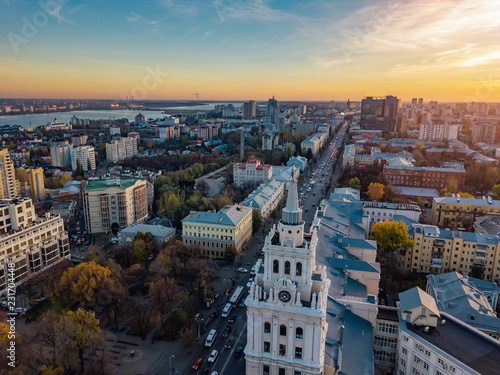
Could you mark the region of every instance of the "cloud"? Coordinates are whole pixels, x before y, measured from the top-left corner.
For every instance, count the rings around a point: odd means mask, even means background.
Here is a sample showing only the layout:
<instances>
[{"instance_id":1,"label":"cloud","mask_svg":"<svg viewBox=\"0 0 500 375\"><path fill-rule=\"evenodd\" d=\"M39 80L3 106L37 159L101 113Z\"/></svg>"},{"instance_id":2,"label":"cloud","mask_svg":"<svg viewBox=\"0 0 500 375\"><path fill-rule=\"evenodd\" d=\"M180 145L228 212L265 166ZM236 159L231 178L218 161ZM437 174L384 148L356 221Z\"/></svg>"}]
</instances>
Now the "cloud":
<instances>
[{"instance_id":1,"label":"cloud","mask_svg":"<svg viewBox=\"0 0 500 375\"><path fill-rule=\"evenodd\" d=\"M344 59L346 64L356 60L379 59L395 61L394 71L403 71L405 67L418 70L418 66L425 68L438 68L452 67L459 68L498 64L500 60L500 45L497 37L500 31L500 9L495 2L483 0L443 0L439 2L428 0L417 0L409 1L397 0L379 2L365 7L354 12L334 25L325 25L325 33L336 37L323 38L323 45L331 45L327 53L320 57L314 56L318 65L327 68L335 64L324 63L330 61L335 62Z\"/></svg>"},{"instance_id":2,"label":"cloud","mask_svg":"<svg viewBox=\"0 0 500 375\"><path fill-rule=\"evenodd\" d=\"M159 20L149 20L146 18L142 16L135 13L131 12L129 16L126 16L127 21L131 22L132 23L140 23L148 25L154 25L158 24L162 22L167 18L165 17Z\"/></svg>"},{"instance_id":3,"label":"cloud","mask_svg":"<svg viewBox=\"0 0 500 375\"><path fill-rule=\"evenodd\" d=\"M220 20L222 21L226 19L234 19L246 21L272 21L299 20L301 17L291 13L281 10L272 8L269 4L269 0L214 0L211 5L218 15Z\"/></svg>"},{"instance_id":4,"label":"cloud","mask_svg":"<svg viewBox=\"0 0 500 375\"><path fill-rule=\"evenodd\" d=\"M162 5L168 9L171 12L178 15L191 16L196 16L200 13L200 9L205 3L204 1L190 0L162 0Z\"/></svg>"}]
</instances>

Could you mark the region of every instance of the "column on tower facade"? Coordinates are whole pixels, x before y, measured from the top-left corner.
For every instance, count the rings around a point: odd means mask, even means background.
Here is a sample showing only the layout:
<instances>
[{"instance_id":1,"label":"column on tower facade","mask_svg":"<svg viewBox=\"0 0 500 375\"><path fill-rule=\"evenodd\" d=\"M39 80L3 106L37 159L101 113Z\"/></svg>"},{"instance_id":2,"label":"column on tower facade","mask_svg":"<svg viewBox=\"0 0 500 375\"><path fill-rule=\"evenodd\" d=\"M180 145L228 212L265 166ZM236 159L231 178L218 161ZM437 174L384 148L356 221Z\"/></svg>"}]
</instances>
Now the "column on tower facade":
<instances>
[{"instance_id":1,"label":"column on tower facade","mask_svg":"<svg viewBox=\"0 0 500 375\"><path fill-rule=\"evenodd\" d=\"M313 360L313 328L312 324L308 323L307 322L305 329L305 333L304 337L305 341L305 347L304 360L307 362L312 362Z\"/></svg>"},{"instance_id":2,"label":"column on tower facade","mask_svg":"<svg viewBox=\"0 0 500 375\"><path fill-rule=\"evenodd\" d=\"M294 321L292 320L290 320L288 330L289 330L288 335L288 342L287 347L288 345L287 355L290 360L292 360L294 355L294 344L293 346L294 338Z\"/></svg>"},{"instance_id":3,"label":"column on tower facade","mask_svg":"<svg viewBox=\"0 0 500 375\"><path fill-rule=\"evenodd\" d=\"M318 362L320 357L320 353L319 353L321 341L321 326L315 323L314 328L314 338L313 343L317 343L314 345L313 352L313 360L314 362Z\"/></svg>"},{"instance_id":4,"label":"column on tower facade","mask_svg":"<svg viewBox=\"0 0 500 375\"><path fill-rule=\"evenodd\" d=\"M278 323L278 319L277 317L273 317L272 333L273 337L272 342L272 355L275 356L278 354L278 329L279 331Z\"/></svg>"},{"instance_id":5,"label":"column on tower facade","mask_svg":"<svg viewBox=\"0 0 500 375\"><path fill-rule=\"evenodd\" d=\"M252 352L256 351L254 339L254 330L256 329L260 329L260 327L255 325L254 319L255 315L251 314L253 315L248 316L247 327L247 333L248 337L247 338L247 342Z\"/></svg>"}]
</instances>

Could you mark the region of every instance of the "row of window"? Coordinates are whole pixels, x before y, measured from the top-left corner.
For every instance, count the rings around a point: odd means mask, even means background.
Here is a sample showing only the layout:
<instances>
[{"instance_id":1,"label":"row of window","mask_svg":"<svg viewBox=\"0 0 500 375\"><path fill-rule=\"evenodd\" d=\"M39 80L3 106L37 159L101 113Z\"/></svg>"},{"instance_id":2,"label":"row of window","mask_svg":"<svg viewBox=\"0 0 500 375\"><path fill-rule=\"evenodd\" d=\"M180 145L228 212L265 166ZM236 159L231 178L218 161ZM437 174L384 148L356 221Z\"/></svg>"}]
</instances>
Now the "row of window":
<instances>
[{"instance_id":1,"label":"row of window","mask_svg":"<svg viewBox=\"0 0 500 375\"><path fill-rule=\"evenodd\" d=\"M284 273L290 276L291 264L289 261L285 261L284 266ZM273 263L273 273L279 273L280 263L278 260L274 260ZM301 276L302 274L302 263L297 261L296 266L296 276Z\"/></svg>"},{"instance_id":2,"label":"row of window","mask_svg":"<svg viewBox=\"0 0 500 375\"><path fill-rule=\"evenodd\" d=\"M302 348L300 347L295 347L295 354L294 358L297 359L302 359ZM280 344L279 347L279 355L282 356L286 356L286 345L282 344ZM266 353L270 353L270 347L271 349L270 342L265 341L264 344L264 352Z\"/></svg>"},{"instance_id":3,"label":"row of window","mask_svg":"<svg viewBox=\"0 0 500 375\"><path fill-rule=\"evenodd\" d=\"M302 339L303 337L303 330L301 327L297 327L295 331L295 335L297 339ZM264 326L264 333L269 334L271 333L271 323L265 321ZM287 328L284 324L280 325L280 336L286 337L287 333Z\"/></svg>"},{"instance_id":4,"label":"row of window","mask_svg":"<svg viewBox=\"0 0 500 375\"><path fill-rule=\"evenodd\" d=\"M263 365L263 375L269 375L270 373L270 366L268 365ZM279 368L278 373L278 375L286 375L286 369L284 368ZM301 372L296 370L293 370L293 375L301 375Z\"/></svg>"}]
</instances>

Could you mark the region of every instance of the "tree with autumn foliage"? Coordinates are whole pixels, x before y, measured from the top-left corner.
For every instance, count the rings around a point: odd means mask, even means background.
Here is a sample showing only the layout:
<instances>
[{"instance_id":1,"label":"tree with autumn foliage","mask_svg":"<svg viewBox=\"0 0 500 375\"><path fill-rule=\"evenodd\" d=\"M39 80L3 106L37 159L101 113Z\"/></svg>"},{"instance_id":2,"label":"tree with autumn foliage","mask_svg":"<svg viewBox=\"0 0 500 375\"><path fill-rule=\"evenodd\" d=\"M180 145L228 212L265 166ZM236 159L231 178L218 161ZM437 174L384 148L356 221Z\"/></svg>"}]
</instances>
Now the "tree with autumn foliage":
<instances>
[{"instance_id":1,"label":"tree with autumn foliage","mask_svg":"<svg viewBox=\"0 0 500 375\"><path fill-rule=\"evenodd\" d=\"M372 182L368 187L367 194L370 200L378 202L379 201L383 198L385 192L384 189L384 185L380 183L374 182Z\"/></svg>"},{"instance_id":2,"label":"tree with autumn foliage","mask_svg":"<svg viewBox=\"0 0 500 375\"><path fill-rule=\"evenodd\" d=\"M75 267L65 271L55 289L55 298L60 300L64 305L68 306L76 302L80 303L81 307L89 308L95 306L97 293L104 282L110 279L111 274L111 270L105 267L100 266L95 261L82 263Z\"/></svg>"}]
</instances>

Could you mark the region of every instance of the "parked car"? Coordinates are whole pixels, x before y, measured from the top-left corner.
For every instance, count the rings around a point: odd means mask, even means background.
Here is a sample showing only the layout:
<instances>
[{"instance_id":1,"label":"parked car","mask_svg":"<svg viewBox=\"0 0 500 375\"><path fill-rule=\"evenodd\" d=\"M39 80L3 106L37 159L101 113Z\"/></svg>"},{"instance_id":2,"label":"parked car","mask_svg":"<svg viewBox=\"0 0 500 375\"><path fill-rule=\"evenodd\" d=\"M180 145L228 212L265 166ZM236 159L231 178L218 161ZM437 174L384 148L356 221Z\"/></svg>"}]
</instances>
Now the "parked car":
<instances>
[{"instance_id":1,"label":"parked car","mask_svg":"<svg viewBox=\"0 0 500 375\"><path fill-rule=\"evenodd\" d=\"M201 358L198 358L195 362L192 367L192 369L197 371L198 370L199 370L203 362L203 358L199 357Z\"/></svg>"},{"instance_id":2,"label":"parked car","mask_svg":"<svg viewBox=\"0 0 500 375\"><path fill-rule=\"evenodd\" d=\"M245 307L245 300L247 299L242 299L239 303L239 307Z\"/></svg>"},{"instance_id":3,"label":"parked car","mask_svg":"<svg viewBox=\"0 0 500 375\"><path fill-rule=\"evenodd\" d=\"M242 273L246 273L249 271L245 268L240 268L242 267L238 268L238 272Z\"/></svg>"}]
</instances>

